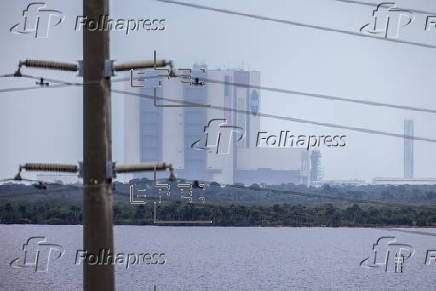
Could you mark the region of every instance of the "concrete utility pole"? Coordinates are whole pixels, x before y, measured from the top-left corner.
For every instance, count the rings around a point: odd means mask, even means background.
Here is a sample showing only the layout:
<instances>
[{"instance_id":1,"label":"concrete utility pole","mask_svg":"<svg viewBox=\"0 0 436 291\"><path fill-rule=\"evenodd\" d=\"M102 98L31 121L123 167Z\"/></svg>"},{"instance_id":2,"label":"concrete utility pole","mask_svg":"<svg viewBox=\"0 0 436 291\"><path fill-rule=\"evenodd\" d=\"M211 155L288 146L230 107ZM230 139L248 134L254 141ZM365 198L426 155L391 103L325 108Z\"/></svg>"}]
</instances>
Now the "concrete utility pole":
<instances>
[{"instance_id":1,"label":"concrete utility pole","mask_svg":"<svg viewBox=\"0 0 436 291\"><path fill-rule=\"evenodd\" d=\"M113 229L112 192L112 160L111 137L111 116L110 79L112 71L108 75L107 67L110 59L109 44L109 31L105 29L92 31L88 29L83 29L83 82L95 84L83 87L83 180L84 187L83 208L83 246L88 253L97 254L101 248L114 254ZM83 281L85 290L104 290L111 291L115 290L114 269L113 264L91 265L87 261L84 265ZM109 0L83 0L83 16L88 19L98 19L103 15L109 15Z\"/></svg>"},{"instance_id":2,"label":"concrete utility pole","mask_svg":"<svg viewBox=\"0 0 436 291\"><path fill-rule=\"evenodd\" d=\"M83 178L84 190L83 244L88 254L98 254L102 248L114 255L112 196L112 180L117 172L122 173L170 169L170 178L174 179L173 169L171 164L160 163L156 164L140 164L116 166L112 161L111 136L111 100L110 91L111 83L110 79L115 71L125 71L136 69L153 68L171 66L171 62L163 60L146 60L135 62L115 64L110 60L109 45L109 28L92 29L83 29L83 61L78 64L41 60L25 60L19 62L18 69L14 76L21 77L21 67L28 67L77 72L83 76L83 164L80 168L74 165L35 163L28 163L21 166L15 180L22 180L20 173L24 169L31 171L71 172L80 172ZM113 264L94 264L86 261L84 265L83 281L85 290L100 290L111 291L115 290L114 271ZM109 5L108 0L83 0L83 14L86 19L96 20L105 15L109 15Z\"/></svg>"}]
</instances>

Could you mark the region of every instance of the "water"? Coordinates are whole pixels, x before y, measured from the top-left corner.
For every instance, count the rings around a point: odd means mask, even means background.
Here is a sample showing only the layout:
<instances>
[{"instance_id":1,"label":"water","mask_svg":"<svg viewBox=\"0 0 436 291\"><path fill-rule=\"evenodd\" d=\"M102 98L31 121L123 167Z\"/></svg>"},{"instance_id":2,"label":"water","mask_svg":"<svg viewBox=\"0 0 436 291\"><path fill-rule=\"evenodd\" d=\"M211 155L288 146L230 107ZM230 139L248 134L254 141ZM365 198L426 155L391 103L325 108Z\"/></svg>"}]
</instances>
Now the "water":
<instances>
[{"instance_id":1,"label":"water","mask_svg":"<svg viewBox=\"0 0 436 291\"><path fill-rule=\"evenodd\" d=\"M116 280L117 290L152 290L155 284L158 290L316 290L322 289L373 290L387 289L398 290L436 290L436 264L433 260L429 266L425 264L427 250L431 249L436 250L436 236L427 236L381 229L345 228L269 228L249 227L245 228L223 227L173 227L151 226L116 226L115 231L116 253L165 253L165 264L136 264L126 269L124 265L116 265ZM74 264L76 253L82 246L82 226L6 225L0 225L0 238L2 249L0 256L0 290L80 290L82 286L82 266ZM406 262L402 273L386 273L380 268L370 269L361 267L359 263L370 255L373 245L380 236L395 236L398 242L412 245L416 253ZM13 259L22 255L21 247L30 236L46 236L49 243L61 244L65 250L64 256L56 260L51 259L46 273L34 272L34 268L11 268L9 262ZM426 229L421 231L436 233L436 229Z\"/></svg>"}]
</instances>

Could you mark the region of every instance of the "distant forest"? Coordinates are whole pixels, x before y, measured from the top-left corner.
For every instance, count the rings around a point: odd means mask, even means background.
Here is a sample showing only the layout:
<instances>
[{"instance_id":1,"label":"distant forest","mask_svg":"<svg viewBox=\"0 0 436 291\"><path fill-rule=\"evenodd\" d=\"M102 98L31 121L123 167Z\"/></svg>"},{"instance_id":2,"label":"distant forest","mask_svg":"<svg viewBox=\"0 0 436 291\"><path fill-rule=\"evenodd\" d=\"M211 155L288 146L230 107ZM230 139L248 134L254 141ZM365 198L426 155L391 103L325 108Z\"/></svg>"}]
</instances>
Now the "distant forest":
<instances>
[{"instance_id":1,"label":"distant forest","mask_svg":"<svg viewBox=\"0 0 436 291\"><path fill-rule=\"evenodd\" d=\"M291 184L273 185L252 185L248 187L241 185L222 186L216 183L207 184L205 189L193 188L193 204L187 203L186 199L180 199L180 193L174 190L161 203L157 203L157 219L163 221L204 221L213 220L212 226L334 226L436 226L436 186L382 186L378 185L354 186L337 186L309 187ZM7 224L81 224L83 216L82 209L82 191L79 186L42 184L30 185L6 184L0 186L0 223ZM158 190L154 188L152 181L145 179L131 181L130 184L114 183L114 224L150 225L154 224L154 202L159 201ZM129 185L134 185L135 189L145 189L149 196L144 200L147 204L135 205L129 204ZM199 197L205 197L205 203L200 203ZM177 185L173 182L171 189L177 189ZM187 181L178 181L179 184Z\"/></svg>"}]
</instances>

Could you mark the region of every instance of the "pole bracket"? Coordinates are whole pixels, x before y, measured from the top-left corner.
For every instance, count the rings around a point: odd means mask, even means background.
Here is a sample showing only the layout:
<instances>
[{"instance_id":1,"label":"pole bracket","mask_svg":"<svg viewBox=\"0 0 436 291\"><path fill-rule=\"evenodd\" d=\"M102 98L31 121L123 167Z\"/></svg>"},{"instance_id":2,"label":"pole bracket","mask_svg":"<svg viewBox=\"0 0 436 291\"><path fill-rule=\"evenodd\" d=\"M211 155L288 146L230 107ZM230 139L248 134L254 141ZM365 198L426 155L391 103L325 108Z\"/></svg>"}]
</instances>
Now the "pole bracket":
<instances>
[{"instance_id":1,"label":"pole bracket","mask_svg":"<svg viewBox=\"0 0 436 291\"><path fill-rule=\"evenodd\" d=\"M107 162L106 165L106 179L109 179L116 178L116 174L115 170L116 164L115 162ZM78 174L79 178L83 178L84 176L84 169L83 162L79 162L79 167Z\"/></svg>"},{"instance_id":2,"label":"pole bracket","mask_svg":"<svg viewBox=\"0 0 436 291\"><path fill-rule=\"evenodd\" d=\"M114 60L105 60L104 69L104 77L110 78L110 77L114 76L114 71L113 67ZM78 76L79 76L83 77L84 71L83 60L78 60Z\"/></svg>"},{"instance_id":3,"label":"pole bracket","mask_svg":"<svg viewBox=\"0 0 436 291\"><path fill-rule=\"evenodd\" d=\"M113 66L114 60L105 60L104 73L105 77L109 78L113 76L114 76Z\"/></svg>"}]
</instances>

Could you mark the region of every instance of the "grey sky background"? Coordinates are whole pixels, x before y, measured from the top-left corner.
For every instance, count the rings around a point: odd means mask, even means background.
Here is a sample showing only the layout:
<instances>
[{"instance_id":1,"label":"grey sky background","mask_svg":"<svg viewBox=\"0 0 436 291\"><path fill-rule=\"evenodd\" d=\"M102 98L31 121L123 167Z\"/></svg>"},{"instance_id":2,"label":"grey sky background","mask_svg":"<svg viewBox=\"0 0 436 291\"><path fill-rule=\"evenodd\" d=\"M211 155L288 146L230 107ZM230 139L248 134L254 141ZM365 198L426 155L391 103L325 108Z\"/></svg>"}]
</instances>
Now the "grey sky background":
<instances>
[{"instance_id":1,"label":"grey sky background","mask_svg":"<svg viewBox=\"0 0 436 291\"><path fill-rule=\"evenodd\" d=\"M241 68L260 71L263 86L287 89L404 105L436 109L434 71L436 67L436 50L386 42L381 40L356 37L246 18L152 1L117 1L111 1L111 18L165 18L167 29L163 31L135 31L126 36L123 32L112 32L111 37L111 49L112 59L123 61L153 58L153 50L157 50L160 57L174 60L176 67L189 67L194 63L203 62L211 68ZM15 174L20 163L38 161L75 163L82 160L82 88L40 89L20 92L0 93L0 178L9 178ZM325 178L338 179L358 178L368 180L378 176L402 177L403 139L367 134L263 118L262 129L277 134L282 130L289 130L296 134L347 134L347 147L338 149L322 149ZM403 133L403 119L415 119L415 136L436 138L436 115L428 113L421 113L315 99L294 95L287 95L262 91L260 112L399 133ZM82 1L46 1L49 8L63 11L66 21L51 30L47 39L36 39L30 35L18 35L8 32L11 26L21 21L21 12L31 1L4 0L0 21L0 37L3 43L0 48L1 74L15 72L18 60L28 58L70 61L82 60L82 33L74 31L75 18L82 13ZM332 0L223 0L219 1L188 1L205 5L358 32L361 26L370 22L373 8L365 6L340 3ZM415 175L419 177L435 177L436 143L415 141ZM425 33L425 15L416 15L415 22L401 30L400 38L436 45L436 30ZM397 1L398 6L436 12L436 2L428 0ZM23 69L28 74L77 81L81 80L74 73L52 72L43 70ZM0 88L34 86L33 80L0 78ZM114 160L119 159L119 143L122 137L114 135ZM113 99L132 98L114 94ZM123 84L113 84L117 88L123 88Z\"/></svg>"}]
</instances>

